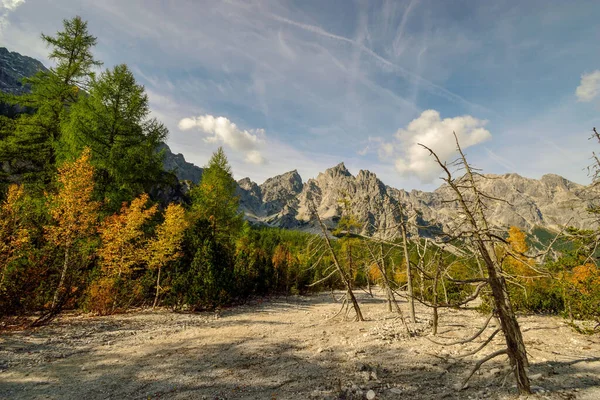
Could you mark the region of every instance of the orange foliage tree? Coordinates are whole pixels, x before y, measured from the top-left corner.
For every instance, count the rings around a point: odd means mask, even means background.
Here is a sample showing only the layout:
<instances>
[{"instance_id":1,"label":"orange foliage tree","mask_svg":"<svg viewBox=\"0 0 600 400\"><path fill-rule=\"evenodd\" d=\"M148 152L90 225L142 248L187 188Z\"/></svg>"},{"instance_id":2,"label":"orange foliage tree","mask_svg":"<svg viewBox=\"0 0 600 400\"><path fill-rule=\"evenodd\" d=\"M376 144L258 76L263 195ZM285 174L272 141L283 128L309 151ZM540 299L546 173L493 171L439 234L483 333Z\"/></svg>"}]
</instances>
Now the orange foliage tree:
<instances>
[{"instance_id":1,"label":"orange foliage tree","mask_svg":"<svg viewBox=\"0 0 600 400\"><path fill-rule=\"evenodd\" d=\"M89 148L85 148L77 160L63 164L58 170L58 193L47 195L47 201L51 217L54 223L45 227L45 237L53 244L64 249L64 259L60 279L52 301L52 312L56 309L63 291L69 267L72 262L71 257L79 244L94 233L98 216L99 203L92 200L92 196L94 189L94 169L90 162L91 157Z\"/></svg>"},{"instance_id":2,"label":"orange foliage tree","mask_svg":"<svg viewBox=\"0 0 600 400\"><path fill-rule=\"evenodd\" d=\"M4 286L6 271L10 263L19 257L21 249L29 242L30 236L29 232L23 225L21 209L22 205L21 203L24 194L23 187L19 185L10 185L8 191L6 199L0 206L0 293Z\"/></svg>"},{"instance_id":3,"label":"orange foliage tree","mask_svg":"<svg viewBox=\"0 0 600 400\"><path fill-rule=\"evenodd\" d=\"M189 225L186 219L186 214L184 209L181 205L175 204L169 204L165 212L164 222L157 227L156 233L155 237L151 238L146 246L145 259L149 268L158 270L156 285L156 293L153 308L157 305L161 287L160 286L161 272L164 267L181 256L180 248L184 238L184 233Z\"/></svg>"},{"instance_id":4,"label":"orange foliage tree","mask_svg":"<svg viewBox=\"0 0 600 400\"><path fill-rule=\"evenodd\" d=\"M92 309L103 314L113 311L116 305L118 294L114 287L120 280L129 278L133 268L144 260L143 249L145 238L143 227L157 213L157 205L147 207L149 199L148 194L143 194L133 200L129 206L125 202L119 214L115 214L104 219L99 228L102 243L98 251L100 261L101 277L90 287L90 293Z\"/></svg>"}]
</instances>

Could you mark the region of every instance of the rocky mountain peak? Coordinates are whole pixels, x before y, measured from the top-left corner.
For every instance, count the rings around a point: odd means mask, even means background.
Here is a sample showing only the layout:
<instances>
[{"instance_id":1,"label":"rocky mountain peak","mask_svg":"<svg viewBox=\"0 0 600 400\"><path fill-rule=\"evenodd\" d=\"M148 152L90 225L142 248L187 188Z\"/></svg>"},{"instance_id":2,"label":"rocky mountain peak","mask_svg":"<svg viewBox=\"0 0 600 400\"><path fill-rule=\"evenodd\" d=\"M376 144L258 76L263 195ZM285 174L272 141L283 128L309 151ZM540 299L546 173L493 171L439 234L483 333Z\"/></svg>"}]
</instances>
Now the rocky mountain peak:
<instances>
[{"instance_id":1,"label":"rocky mountain peak","mask_svg":"<svg viewBox=\"0 0 600 400\"><path fill-rule=\"evenodd\" d=\"M392 237L395 233L397 204L400 203L410 210L418 211L418 225L431 227L420 230L421 234L442 229L453 230L458 214L457 205L447 202L451 194L445 185L432 192L413 190L409 192L387 186L368 170L361 170L355 178L342 163L319 174L316 179L309 179L302 187L302 191L285 189L290 187L289 180L282 178L292 173L283 174L260 185L263 192L262 217L256 220L271 225L313 230L307 202L313 201L319 214L329 227L333 227L345 212L340 201L345 198L349 200L350 210L364 225L363 234L382 234ZM540 180L528 178L513 173L502 175L487 174L477 180L481 190L492 197L505 200L492 203L488 209L489 222L495 226L505 228L516 226L526 231L539 227L555 230L566 224L583 227L587 221L585 217L590 197L589 188L577 184L557 175L545 175ZM270 192L265 199L265 189Z\"/></svg>"},{"instance_id":2,"label":"rocky mountain peak","mask_svg":"<svg viewBox=\"0 0 600 400\"><path fill-rule=\"evenodd\" d=\"M277 176L268 179L261 185L260 185L264 192L272 192L273 190L282 189L290 193L298 194L302 191L303 185L302 179L297 170L293 170Z\"/></svg>"},{"instance_id":3,"label":"rocky mountain peak","mask_svg":"<svg viewBox=\"0 0 600 400\"><path fill-rule=\"evenodd\" d=\"M324 173L320 173L317 178L318 181L322 176L323 175L334 178L337 177L342 176L351 177L352 175L348 170L345 165L343 161L335 166L326 170Z\"/></svg>"}]
</instances>

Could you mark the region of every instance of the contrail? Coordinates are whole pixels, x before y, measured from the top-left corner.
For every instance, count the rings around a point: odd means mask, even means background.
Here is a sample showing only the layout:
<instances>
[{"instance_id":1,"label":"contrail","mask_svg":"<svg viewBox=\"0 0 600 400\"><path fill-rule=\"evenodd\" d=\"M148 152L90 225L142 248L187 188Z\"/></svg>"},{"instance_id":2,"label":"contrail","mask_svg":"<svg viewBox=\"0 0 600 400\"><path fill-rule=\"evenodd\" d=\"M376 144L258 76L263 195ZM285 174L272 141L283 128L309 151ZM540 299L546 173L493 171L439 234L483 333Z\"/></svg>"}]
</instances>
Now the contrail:
<instances>
[{"instance_id":1,"label":"contrail","mask_svg":"<svg viewBox=\"0 0 600 400\"><path fill-rule=\"evenodd\" d=\"M387 67L418 83L423 84L444 97L450 100L461 102L475 108L484 110L489 112L490 110L480 105L473 103L443 87L432 82L400 66L385 58L363 44L349 38L331 33L318 26L301 23L269 12L268 16L272 19L331 39L341 41L349 44L359 49L364 53L370 56Z\"/></svg>"}]
</instances>

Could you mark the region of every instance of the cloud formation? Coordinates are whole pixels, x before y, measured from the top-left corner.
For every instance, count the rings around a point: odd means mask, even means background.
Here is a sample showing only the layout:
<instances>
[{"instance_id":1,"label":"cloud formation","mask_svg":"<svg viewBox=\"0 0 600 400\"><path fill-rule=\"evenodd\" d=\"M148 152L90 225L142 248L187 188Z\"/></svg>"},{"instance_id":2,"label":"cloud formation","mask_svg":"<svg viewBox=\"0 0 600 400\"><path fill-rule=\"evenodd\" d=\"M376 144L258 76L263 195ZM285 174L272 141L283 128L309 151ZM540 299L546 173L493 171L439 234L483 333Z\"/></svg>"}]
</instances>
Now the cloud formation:
<instances>
[{"instance_id":1,"label":"cloud formation","mask_svg":"<svg viewBox=\"0 0 600 400\"><path fill-rule=\"evenodd\" d=\"M178 124L180 130L185 131L197 129L209 136L203 139L208 143L221 143L236 151L243 153L245 156L245 162L258 165L265 164L266 160L261 154L257 147L264 141L265 135L264 129L243 130L237 127L237 125L225 117L217 117L207 114L196 117L190 117L181 119Z\"/></svg>"},{"instance_id":2,"label":"cloud formation","mask_svg":"<svg viewBox=\"0 0 600 400\"><path fill-rule=\"evenodd\" d=\"M416 176L424 183L430 183L441 174L438 165L434 163L428 152L419 145L420 143L434 150L442 161L450 161L454 158L456 151L456 146L453 134L455 132L463 149L489 140L492 136L490 132L484 128L487 121L478 119L468 115L451 118L441 119L439 111L434 110L426 110L418 118L411 121L405 129L399 129L396 134L394 143L382 142L379 151L379 157L385 159L394 159L396 170L404 176Z\"/></svg>"},{"instance_id":3,"label":"cloud formation","mask_svg":"<svg viewBox=\"0 0 600 400\"><path fill-rule=\"evenodd\" d=\"M25 2L25 0L0 0L0 34L3 29L8 23L8 16L10 12L12 12Z\"/></svg>"},{"instance_id":4,"label":"cloud formation","mask_svg":"<svg viewBox=\"0 0 600 400\"><path fill-rule=\"evenodd\" d=\"M580 84L576 90L576 96L580 102L590 102L600 94L600 70L596 70L587 74L582 74Z\"/></svg>"}]
</instances>

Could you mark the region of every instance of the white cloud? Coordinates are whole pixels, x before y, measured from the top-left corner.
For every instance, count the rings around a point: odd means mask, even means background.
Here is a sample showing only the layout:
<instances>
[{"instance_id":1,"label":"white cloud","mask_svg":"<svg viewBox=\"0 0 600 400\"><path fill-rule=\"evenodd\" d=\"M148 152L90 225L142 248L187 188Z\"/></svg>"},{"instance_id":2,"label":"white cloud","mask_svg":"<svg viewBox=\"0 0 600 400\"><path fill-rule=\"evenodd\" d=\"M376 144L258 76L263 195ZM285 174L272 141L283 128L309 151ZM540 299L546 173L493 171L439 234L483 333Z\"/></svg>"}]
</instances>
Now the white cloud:
<instances>
[{"instance_id":1,"label":"white cloud","mask_svg":"<svg viewBox=\"0 0 600 400\"><path fill-rule=\"evenodd\" d=\"M440 175L440 168L432 159L427 151L418 144L420 143L432 149L442 161L451 161L456 155L456 146L453 134L455 132L463 149L489 140L492 136L490 132L484 128L487 121L478 119L468 115L451 118L441 119L438 110L426 110L418 118L411 121L405 129L397 130L394 143L384 142L380 145L379 156L383 159L394 157L396 170L405 176L415 175L424 183L430 183Z\"/></svg>"},{"instance_id":2,"label":"white cloud","mask_svg":"<svg viewBox=\"0 0 600 400\"><path fill-rule=\"evenodd\" d=\"M217 117L207 114L201 116L184 118L179 121L178 125L179 129L185 131L193 129L197 129L208 135L204 140L209 143L221 143L229 147L234 150L245 154L245 162L253 164L264 164L266 161L258 149L259 145L264 142L265 134L264 129L243 130L237 127L237 125L225 117Z\"/></svg>"},{"instance_id":3,"label":"white cloud","mask_svg":"<svg viewBox=\"0 0 600 400\"><path fill-rule=\"evenodd\" d=\"M19 6L25 2L25 0L0 0L0 3L1 9L5 9L9 11L13 11Z\"/></svg>"},{"instance_id":4,"label":"white cloud","mask_svg":"<svg viewBox=\"0 0 600 400\"><path fill-rule=\"evenodd\" d=\"M600 94L600 70L596 70L590 73L582 75L580 84L576 90L576 95L579 101L584 102L590 102Z\"/></svg>"},{"instance_id":5,"label":"white cloud","mask_svg":"<svg viewBox=\"0 0 600 400\"><path fill-rule=\"evenodd\" d=\"M247 153L245 158L245 162L258 165L262 165L266 163L266 161L262 155L257 151L254 150Z\"/></svg>"},{"instance_id":6,"label":"white cloud","mask_svg":"<svg viewBox=\"0 0 600 400\"><path fill-rule=\"evenodd\" d=\"M0 0L0 34L4 27L8 25L8 16L10 12L12 12L25 2L25 0Z\"/></svg>"}]
</instances>

